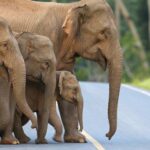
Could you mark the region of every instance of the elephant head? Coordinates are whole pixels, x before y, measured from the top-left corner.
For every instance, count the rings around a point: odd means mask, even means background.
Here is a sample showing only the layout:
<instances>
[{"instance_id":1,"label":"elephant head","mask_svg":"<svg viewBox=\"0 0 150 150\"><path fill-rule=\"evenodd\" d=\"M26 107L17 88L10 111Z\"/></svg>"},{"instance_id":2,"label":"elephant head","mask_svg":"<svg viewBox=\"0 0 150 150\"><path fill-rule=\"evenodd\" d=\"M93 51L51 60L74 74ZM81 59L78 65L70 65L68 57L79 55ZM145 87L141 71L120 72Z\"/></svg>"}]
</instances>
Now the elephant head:
<instances>
[{"instance_id":1,"label":"elephant head","mask_svg":"<svg viewBox=\"0 0 150 150\"><path fill-rule=\"evenodd\" d=\"M61 122L57 114L56 109L56 100L54 94L55 96L56 78L56 60L53 48L53 44L51 42L47 37L27 32L23 32L25 33L17 34L16 35L16 36L20 49L21 52L25 61L26 68L27 80L29 80L37 82L41 82L44 84L45 90L45 97L43 109L44 109L43 112L45 111L49 111L50 118L54 126L60 130L62 130L62 127Z\"/></svg>"},{"instance_id":2,"label":"elephant head","mask_svg":"<svg viewBox=\"0 0 150 150\"><path fill-rule=\"evenodd\" d=\"M109 98L108 115L110 127L109 131L106 135L110 140L116 131L117 127L117 109L119 93L120 89L122 69L122 54L121 47L119 41L118 33L116 23L111 9L109 5L103 0L81 0L77 5L68 10L66 17L63 23L62 27L64 34L64 38L62 44L61 50L58 59L58 65L63 59L71 53L73 59L76 56L80 56L86 59L93 61L98 63L105 71L107 67L109 71ZM61 66L57 65L59 70L62 70ZM72 52L74 53L74 57L73 56Z\"/></svg>"},{"instance_id":3,"label":"elephant head","mask_svg":"<svg viewBox=\"0 0 150 150\"><path fill-rule=\"evenodd\" d=\"M12 85L13 92L14 98L15 96L16 103L21 111L32 121L32 128L37 128L37 122L36 117L35 117L27 103L25 93L25 89L26 79L25 74L26 76L25 64L22 56L19 49L18 44L7 22L2 18L0 18L0 59L1 64L2 64L7 68L10 81Z\"/></svg>"},{"instance_id":4,"label":"elephant head","mask_svg":"<svg viewBox=\"0 0 150 150\"><path fill-rule=\"evenodd\" d=\"M76 79L75 75L74 75L71 73L67 71L57 71L57 74L59 74L59 82L58 80L59 92L60 96L65 100L74 104L77 105L78 114L78 118L80 127L80 131L82 131L83 127L83 121L82 117L83 111L83 99L81 91L80 86L77 79Z\"/></svg>"}]
</instances>

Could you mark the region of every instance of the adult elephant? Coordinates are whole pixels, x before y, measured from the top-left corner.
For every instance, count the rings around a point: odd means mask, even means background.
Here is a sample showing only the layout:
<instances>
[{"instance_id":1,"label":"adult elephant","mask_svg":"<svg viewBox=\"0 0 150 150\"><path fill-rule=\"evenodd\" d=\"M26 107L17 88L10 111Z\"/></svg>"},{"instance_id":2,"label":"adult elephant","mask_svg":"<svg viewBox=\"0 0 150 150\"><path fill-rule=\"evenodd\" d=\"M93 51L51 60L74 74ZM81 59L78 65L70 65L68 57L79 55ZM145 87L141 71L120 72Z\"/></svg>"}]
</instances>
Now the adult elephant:
<instances>
[{"instance_id":1,"label":"adult elephant","mask_svg":"<svg viewBox=\"0 0 150 150\"><path fill-rule=\"evenodd\" d=\"M110 139L116 131L117 125L117 108L119 92L120 88L122 67L122 55L121 48L119 42L118 34L114 16L111 9L108 4L105 0L80 0L82 1L67 4L49 3L37 2L33 2L30 0L0 0L0 15L6 18L9 22L14 30L19 32L22 31L26 31L35 32L49 37L52 41L54 45L54 48L57 59L57 70L64 70L73 71L74 66L76 57L80 56L86 59L96 62L105 70L108 66L109 74L109 102L108 115L110 127L109 131L106 136ZM76 128L77 120L75 123L75 119L66 120L65 121L65 116L66 118L72 113L64 113L67 111L75 111L71 105L66 103L62 104L63 103L59 104L62 114L62 118L65 122L65 130L66 134L65 136L70 134L76 137L80 134L79 133ZM73 124L73 128L70 128L69 124Z\"/></svg>"},{"instance_id":2,"label":"adult elephant","mask_svg":"<svg viewBox=\"0 0 150 150\"><path fill-rule=\"evenodd\" d=\"M18 140L13 137L12 132L12 131L14 116L15 105L14 100L15 100L17 105L21 111L22 112L32 121L32 128L36 128L37 126L37 122L36 118L32 112L26 100L25 91L26 77L25 79L26 73L25 64L16 40L7 22L7 21L0 17L0 69L0 131L1 143L6 144L15 144L19 143ZM10 96L14 97L11 101Z\"/></svg>"}]
</instances>

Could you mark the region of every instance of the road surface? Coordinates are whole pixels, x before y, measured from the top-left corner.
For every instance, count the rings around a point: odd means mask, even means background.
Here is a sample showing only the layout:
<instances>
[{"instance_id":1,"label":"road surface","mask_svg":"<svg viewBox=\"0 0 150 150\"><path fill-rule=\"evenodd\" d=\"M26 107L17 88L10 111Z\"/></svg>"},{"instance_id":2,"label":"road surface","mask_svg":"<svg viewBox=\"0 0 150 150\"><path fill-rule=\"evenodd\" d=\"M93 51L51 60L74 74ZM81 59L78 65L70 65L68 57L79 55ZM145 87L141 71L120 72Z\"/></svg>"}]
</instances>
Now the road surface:
<instances>
[{"instance_id":1,"label":"road surface","mask_svg":"<svg viewBox=\"0 0 150 150\"><path fill-rule=\"evenodd\" d=\"M84 134L86 134L89 143L83 144L73 144L59 143L55 143L52 139L54 132L53 128L49 126L49 128L46 137L50 143L46 145L38 145L34 144L34 139L36 138L36 134L35 130L30 130L30 123L24 127L25 131L32 139L31 144L21 145L11 145L13 146L7 145L0 145L0 149L7 149L12 150L16 149L21 150L51 150L97 150L95 149L104 150L150 150L150 93L142 91L138 89L130 87L131 86L122 85L121 89L119 105L118 114L118 128L117 132L111 141L110 141L104 136L108 130L107 110L108 98L108 84L93 83L81 82L80 84L82 89L84 100Z\"/></svg>"}]
</instances>

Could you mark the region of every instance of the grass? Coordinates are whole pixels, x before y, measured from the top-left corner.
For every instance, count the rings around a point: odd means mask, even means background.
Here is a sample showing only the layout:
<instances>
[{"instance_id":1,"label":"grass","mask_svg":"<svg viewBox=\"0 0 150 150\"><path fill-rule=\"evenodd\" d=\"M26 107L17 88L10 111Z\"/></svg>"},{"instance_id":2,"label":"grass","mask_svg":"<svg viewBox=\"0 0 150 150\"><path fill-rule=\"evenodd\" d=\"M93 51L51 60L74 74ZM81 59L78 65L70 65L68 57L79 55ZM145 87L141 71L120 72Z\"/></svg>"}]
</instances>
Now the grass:
<instances>
[{"instance_id":1,"label":"grass","mask_svg":"<svg viewBox=\"0 0 150 150\"><path fill-rule=\"evenodd\" d=\"M142 88L146 90L150 90L150 78L142 80L141 81L137 80L133 81L132 84L132 85Z\"/></svg>"}]
</instances>

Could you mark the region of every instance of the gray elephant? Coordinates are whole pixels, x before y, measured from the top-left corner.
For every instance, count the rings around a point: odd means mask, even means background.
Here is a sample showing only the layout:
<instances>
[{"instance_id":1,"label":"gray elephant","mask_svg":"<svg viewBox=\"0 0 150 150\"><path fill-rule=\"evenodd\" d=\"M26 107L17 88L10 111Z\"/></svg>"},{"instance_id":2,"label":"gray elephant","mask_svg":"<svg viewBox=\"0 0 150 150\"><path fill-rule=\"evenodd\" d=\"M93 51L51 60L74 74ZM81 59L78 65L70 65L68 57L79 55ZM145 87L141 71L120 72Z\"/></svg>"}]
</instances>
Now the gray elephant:
<instances>
[{"instance_id":1,"label":"gray elephant","mask_svg":"<svg viewBox=\"0 0 150 150\"><path fill-rule=\"evenodd\" d=\"M118 100L120 88L121 81L122 67L122 53L118 35L117 27L114 16L110 7L106 0L81 0L77 2L65 4L60 4L48 2L46 3L27 0L0 0L0 15L6 18L12 26L13 30L19 32L24 31L28 31L47 36L51 39L53 43L57 61L57 70L67 70L73 72L74 67L75 63L75 59L79 56L97 63L105 70L108 68L109 76L109 101L108 108L109 130L108 134L106 135L110 140L115 133L117 128L117 114ZM74 116L70 116L70 119L66 120L65 130L72 131L67 133L64 135L68 136L73 134L76 140L79 134L80 134L76 128L77 122L77 118ZM62 101L59 105L62 113L64 114L62 120L68 117L67 115L65 118L65 114L73 114L77 113L75 108L69 103ZM74 128L69 126L73 124ZM70 130L68 129L73 128Z\"/></svg>"},{"instance_id":2,"label":"gray elephant","mask_svg":"<svg viewBox=\"0 0 150 150\"><path fill-rule=\"evenodd\" d=\"M14 118L15 103L15 101L20 111L26 115L28 119L32 120L32 128L37 128L37 120L29 106L26 100L25 91L25 85L26 81L25 74L26 76L25 64L22 56L19 49L18 44L12 32L10 27L7 22L7 21L2 18L0 18L0 68L0 129L1 143L4 144L18 144L19 142L12 134L12 130ZM12 99L9 98L12 97Z\"/></svg>"},{"instance_id":3,"label":"gray elephant","mask_svg":"<svg viewBox=\"0 0 150 150\"><path fill-rule=\"evenodd\" d=\"M47 37L38 35L32 33L24 32L25 33L17 34L15 36L18 42L19 47L22 55L25 61L26 69L27 83L26 87L27 101L29 102L28 98L29 99L30 99L31 104L30 102L29 104L31 108L34 112L37 112L38 122L37 139L36 143L47 143L46 138L45 140L46 130L47 132L48 119L50 118L51 122L59 133L62 134L62 127L61 122L58 115L57 116L56 107L56 100L54 96L56 84L56 60L54 52L52 43L51 42ZM36 100L37 105L32 104L35 103L35 102L31 102L31 98L27 95L30 94L35 95L34 91L31 92L31 87L33 86L34 88L34 82L37 82L37 89L41 89L42 95L42 99L38 92L36 96L39 95ZM30 139L26 138L25 138L20 142L26 142ZM15 126L17 126L18 121L16 121ZM55 137L55 140L60 140Z\"/></svg>"},{"instance_id":4,"label":"gray elephant","mask_svg":"<svg viewBox=\"0 0 150 150\"><path fill-rule=\"evenodd\" d=\"M74 115L76 117L79 123L80 127L79 131L82 131L83 127L83 118L82 120L83 114L83 97L81 91L80 86L77 79L75 75L70 72L66 71L57 71L57 82L56 95L59 106L60 114L63 114L61 107L61 105L66 103L71 105L74 110L75 108L75 111L73 111L78 113L71 115L65 115L69 118L66 118L62 119L64 126L66 126L69 124L66 125L67 121L64 120L72 120L72 116L74 119ZM85 137L81 134L80 135L77 131L77 135L77 136L72 135L68 135L68 134L66 131L64 136L65 138L64 140L67 142L73 142L78 141L76 142L82 143L86 142L86 141ZM70 130L74 130L74 125L70 124ZM78 125L77 123L76 128L78 132ZM68 113L67 110L66 113Z\"/></svg>"},{"instance_id":5,"label":"gray elephant","mask_svg":"<svg viewBox=\"0 0 150 150\"><path fill-rule=\"evenodd\" d=\"M75 107L78 111L78 116L77 116L79 119L80 131L82 131L83 127L83 121L82 117L83 109L83 99L80 88L79 84L75 76L71 73L67 71L57 71L56 76L57 82L55 94L58 103L63 100L68 102L75 106ZM27 81L27 85L26 89L27 93L27 100L29 104L33 111L36 111L37 107L38 104L40 109L42 105L42 103L43 99L44 101L44 90L42 84L30 81ZM23 130L22 125L25 125L28 121L28 119L23 115L19 112L16 112L15 117L16 118L14 128L14 132L19 141L23 143L23 142L27 142L26 139L30 140L29 139L26 135ZM54 138L54 139L59 142L62 141L61 134L60 130L57 130L56 128L56 132ZM76 139L74 139L74 137L73 136L65 136L66 140L71 141ZM81 143L85 141L81 135L81 138L75 140L77 140L79 140ZM49 119L49 123L53 126L55 127L50 117ZM64 119L63 122L63 123L65 127L66 123ZM66 118L66 120L68 119L70 118ZM78 128L78 127L79 126L75 127ZM34 92L34 96L33 94Z\"/></svg>"}]
</instances>

